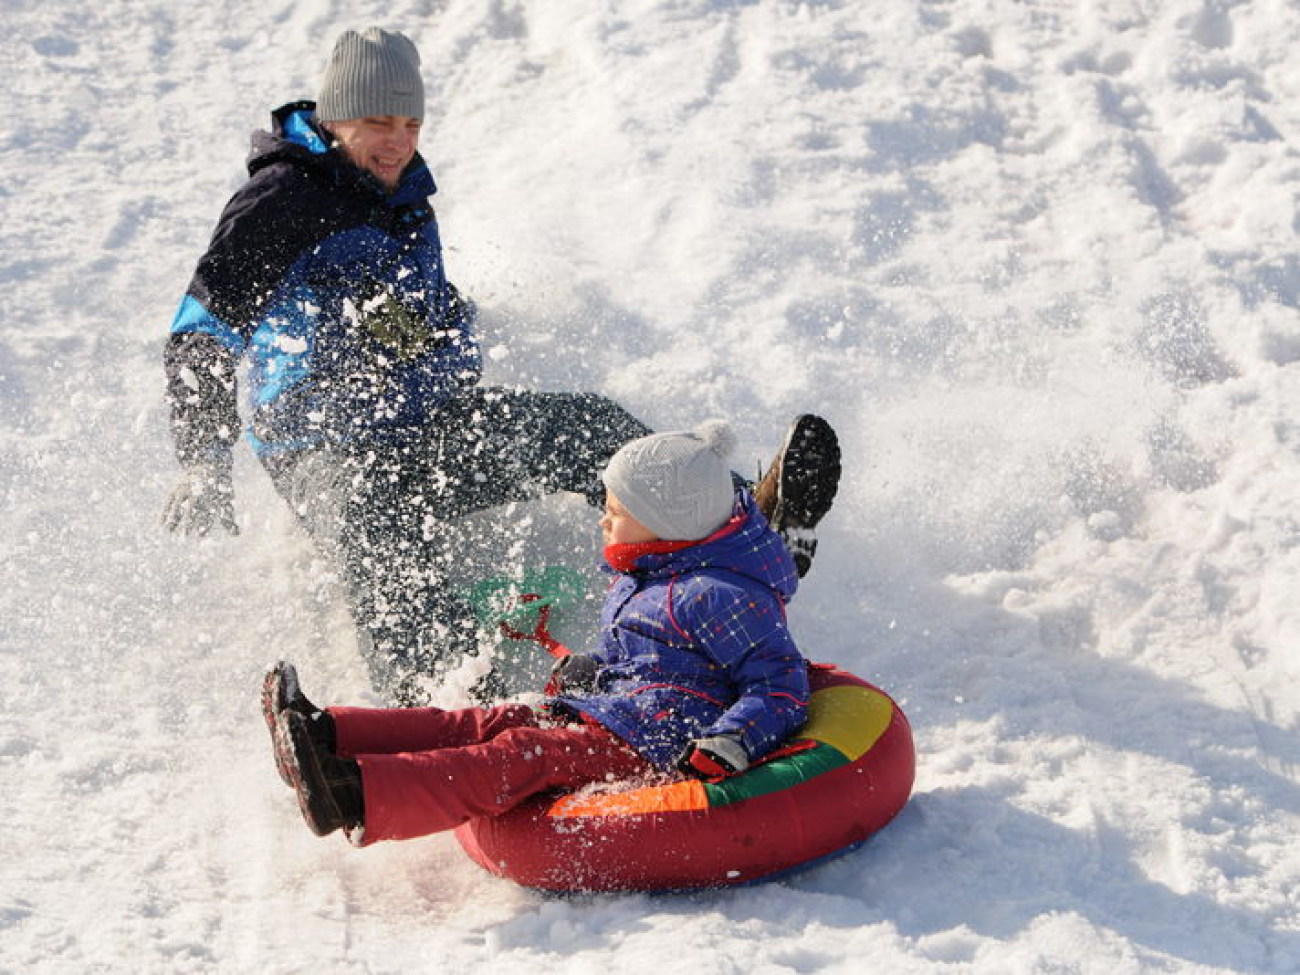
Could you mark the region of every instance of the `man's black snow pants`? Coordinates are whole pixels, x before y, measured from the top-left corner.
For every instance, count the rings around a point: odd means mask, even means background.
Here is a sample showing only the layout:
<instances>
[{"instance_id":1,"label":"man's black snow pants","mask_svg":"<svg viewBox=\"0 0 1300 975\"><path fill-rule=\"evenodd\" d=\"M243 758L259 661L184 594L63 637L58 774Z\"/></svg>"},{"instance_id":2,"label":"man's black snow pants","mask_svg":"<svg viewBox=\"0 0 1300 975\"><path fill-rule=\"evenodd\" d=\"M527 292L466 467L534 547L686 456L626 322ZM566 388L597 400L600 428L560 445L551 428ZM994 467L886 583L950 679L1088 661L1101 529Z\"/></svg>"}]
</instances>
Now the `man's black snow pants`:
<instances>
[{"instance_id":1,"label":"man's black snow pants","mask_svg":"<svg viewBox=\"0 0 1300 975\"><path fill-rule=\"evenodd\" d=\"M600 473L610 457L625 443L651 431L611 400L592 394L550 393L477 386L453 396L429 425L387 442L364 442L313 448L265 460L276 487L319 546L340 565L373 686L397 704L421 704L418 678L453 664L477 648L475 620L469 607L451 593L445 579L457 556L443 526L475 511L564 491L579 493L595 506L604 503Z\"/></svg>"}]
</instances>

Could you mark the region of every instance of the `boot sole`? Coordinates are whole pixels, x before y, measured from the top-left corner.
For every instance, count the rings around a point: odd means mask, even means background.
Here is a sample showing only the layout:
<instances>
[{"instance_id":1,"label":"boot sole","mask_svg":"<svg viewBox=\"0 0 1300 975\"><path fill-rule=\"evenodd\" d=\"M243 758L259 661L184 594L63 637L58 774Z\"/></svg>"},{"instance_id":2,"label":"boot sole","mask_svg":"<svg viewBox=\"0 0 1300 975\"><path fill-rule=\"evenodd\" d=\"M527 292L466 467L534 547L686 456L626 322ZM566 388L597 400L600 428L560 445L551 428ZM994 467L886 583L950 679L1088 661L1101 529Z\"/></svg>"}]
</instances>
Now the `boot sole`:
<instances>
[{"instance_id":1,"label":"boot sole","mask_svg":"<svg viewBox=\"0 0 1300 975\"><path fill-rule=\"evenodd\" d=\"M264 677L261 696L262 712L271 737L277 773L286 785L294 788L294 782L289 770L289 753L285 751L277 727L277 716L288 708L288 703L298 686L296 670L292 665L282 661L276 664Z\"/></svg>"},{"instance_id":2,"label":"boot sole","mask_svg":"<svg viewBox=\"0 0 1300 975\"><path fill-rule=\"evenodd\" d=\"M836 433L827 421L815 414L802 414L793 423L782 446L776 505L772 522L777 531L792 529L813 530L831 509L836 496L842 471L840 447ZM791 499L798 499L797 505Z\"/></svg>"}]
</instances>

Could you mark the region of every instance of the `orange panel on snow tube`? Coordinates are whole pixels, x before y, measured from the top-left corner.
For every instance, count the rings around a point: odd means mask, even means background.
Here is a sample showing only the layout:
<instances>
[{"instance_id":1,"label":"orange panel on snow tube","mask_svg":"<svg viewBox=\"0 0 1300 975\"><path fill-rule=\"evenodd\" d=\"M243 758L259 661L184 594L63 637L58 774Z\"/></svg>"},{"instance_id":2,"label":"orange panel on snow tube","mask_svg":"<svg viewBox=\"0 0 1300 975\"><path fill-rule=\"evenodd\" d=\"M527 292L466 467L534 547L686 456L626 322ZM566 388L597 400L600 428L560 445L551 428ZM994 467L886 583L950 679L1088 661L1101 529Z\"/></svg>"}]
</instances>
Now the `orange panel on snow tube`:
<instances>
[{"instance_id":1,"label":"orange panel on snow tube","mask_svg":"<svg viewBox=\"0 0 1300 975\"><path fill-rule=\"evenodd\" d=\"M716 783L686 781L615 791L595 789L531 800L500 816L476 819L460 827L455 835L468 855L490 872L527 886L556 892L666 890L718 887L759 882L851 849L892 820L908 800L914 780L915 754L910 727L900 708L882 691L848 672L816 664L810 671L812 690L808 722L779 755L739 776Z\"/></svg>"}]
</instances>

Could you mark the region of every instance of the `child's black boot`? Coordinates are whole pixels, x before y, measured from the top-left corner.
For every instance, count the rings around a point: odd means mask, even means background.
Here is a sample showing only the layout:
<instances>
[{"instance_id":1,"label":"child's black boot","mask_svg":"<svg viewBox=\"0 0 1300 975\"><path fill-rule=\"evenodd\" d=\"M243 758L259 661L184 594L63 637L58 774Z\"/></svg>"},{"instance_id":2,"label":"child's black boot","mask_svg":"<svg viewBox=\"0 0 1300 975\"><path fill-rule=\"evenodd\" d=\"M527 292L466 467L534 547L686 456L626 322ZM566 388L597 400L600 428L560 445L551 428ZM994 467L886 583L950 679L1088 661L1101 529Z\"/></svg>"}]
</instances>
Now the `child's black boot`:
<instances>
[{"instance_id":1,"label":"child's black boot","mask_svg":"<svg viewBox=\"0 0 1300 975\"><path fill-rule=\"evenodd\" d=\"M277 745L286 757L286 770L297 797L300 810L309 827L320 837L336 830L357 828L364 824L364 798L360 767L355 760L337 757L326 740L321 723L292 710L283 710L278 717L276 725Z\"/></svg>"},{"instance_id":2,"label":"child's black boot","mask_svg":"<svg viewBox=\"0 0 1300 975\"><path fill-rule=\"evenodd\" d=\"M796 418L769 469L754 488L755 500L772 527L782 536L793 557L800 578L808 572L817 544L814 529L831 508L837 491L841 472L841 453L836 433L827 421L813 414L803 414Z\"/></svg>"},{"instance_id":3,"label":"child's black boot","mask_svg":"<svg viewBox=\"0 0 1300 975\"><path fill-rule=\"evenodd\" d=\"M312 719L321 726L320 734L328 743L330 752L335 750L333 719L327 713L313 704L302 692L295 666L285 661L279 661L264 677L261 699L263 715L272 740L277 770L282 780L288 785L292 784L286 765L287 757L280 745L277 733L277 718L282 712L293 711Z\"/></svg>"}]
</instances>

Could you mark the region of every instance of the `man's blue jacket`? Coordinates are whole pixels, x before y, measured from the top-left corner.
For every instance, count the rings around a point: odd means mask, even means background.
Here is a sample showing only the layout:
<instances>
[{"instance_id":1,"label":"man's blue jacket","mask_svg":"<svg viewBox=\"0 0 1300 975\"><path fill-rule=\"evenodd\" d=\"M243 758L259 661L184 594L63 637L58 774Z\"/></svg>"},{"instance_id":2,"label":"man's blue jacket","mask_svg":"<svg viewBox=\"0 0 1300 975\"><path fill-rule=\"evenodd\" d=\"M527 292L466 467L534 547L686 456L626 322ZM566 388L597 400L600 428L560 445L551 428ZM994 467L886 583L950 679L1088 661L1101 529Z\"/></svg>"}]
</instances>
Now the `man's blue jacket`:
<instances>
[{"instance_id":1,"label":"man's blue jacket","mask_svg":"<svg viewBox=\"0 0 1300 975\"><path fill-rule=\"evenodd\" d=\"M417 154L392 193L328 144L328 135L315 123L312 103L298 101L274 112L272 131L255 133L248 166L250 177L228 203L173 322L165 356L175 439L183 464L229 448L239 433L234 370L247 357L252 441L259 455L273 455L321 443L396 437L422 425L455 389L478 382L481 356L472 332L473 310L447 281L437 223L428 198L437 190L424 160Z\"/></svg>"}]
</instances>

